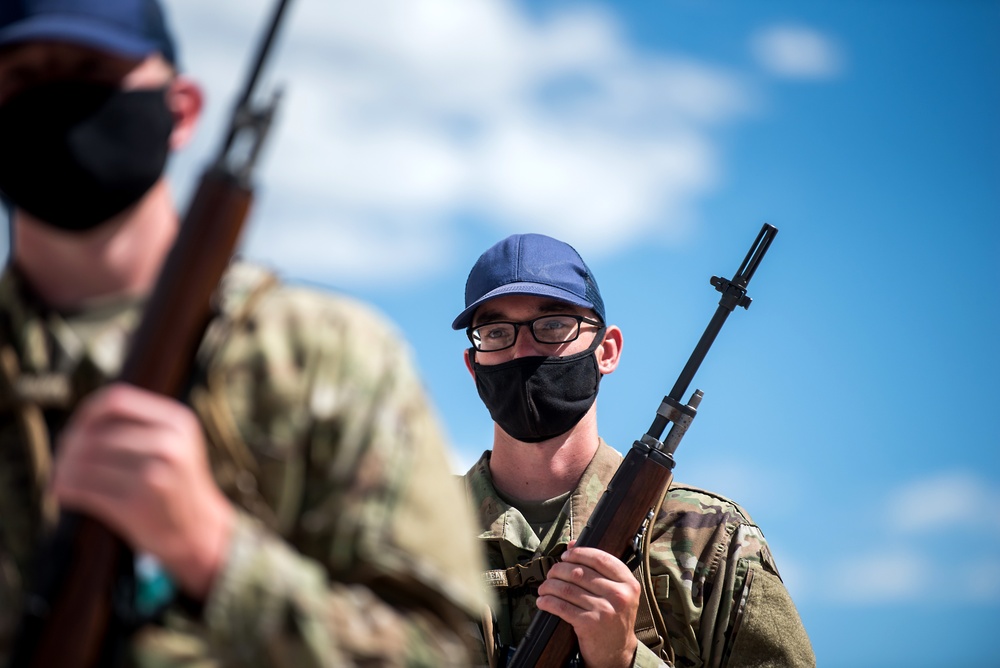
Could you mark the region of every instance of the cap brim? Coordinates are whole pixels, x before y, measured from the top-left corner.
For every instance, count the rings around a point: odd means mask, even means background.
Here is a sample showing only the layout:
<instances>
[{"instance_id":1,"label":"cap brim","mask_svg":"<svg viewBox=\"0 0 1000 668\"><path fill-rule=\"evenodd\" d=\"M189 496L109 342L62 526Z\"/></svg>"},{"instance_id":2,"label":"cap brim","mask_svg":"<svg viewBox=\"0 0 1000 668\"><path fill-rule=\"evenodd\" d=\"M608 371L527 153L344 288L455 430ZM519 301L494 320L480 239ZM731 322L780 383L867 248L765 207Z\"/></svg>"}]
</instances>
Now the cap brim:
<instances>
[{"instance_id":1,"label":"cap brim","mask_svg":"<svg viewBox=\"0 0 1000 668\"><path fill-rule=\"evenodd\" d=\"M585 308L593 309L594 305L583 298L569 291L553 286L530 282L514 282L499 287L491 291L470 305L459 314L452 323L452 329L457 330L465 329L471 325L472 319L477 309L486 302L498 297L512 295L521 295L551 298Z\"/></svg>"},{"instance_id":2,"label":"cap brim","mask_svg":"<svg viewBox=\"0 0 1000 668\"><path fill-rule=\"evenodd\" d=\"M50 40L75 44L129 58L141 59L157 51L159 47L153 42L123 31L116 30L104 23L89 20L79 16L45 14L33 17L12 25L0 32L0 47L31 41Z\"/></svg>"}]
</instances>

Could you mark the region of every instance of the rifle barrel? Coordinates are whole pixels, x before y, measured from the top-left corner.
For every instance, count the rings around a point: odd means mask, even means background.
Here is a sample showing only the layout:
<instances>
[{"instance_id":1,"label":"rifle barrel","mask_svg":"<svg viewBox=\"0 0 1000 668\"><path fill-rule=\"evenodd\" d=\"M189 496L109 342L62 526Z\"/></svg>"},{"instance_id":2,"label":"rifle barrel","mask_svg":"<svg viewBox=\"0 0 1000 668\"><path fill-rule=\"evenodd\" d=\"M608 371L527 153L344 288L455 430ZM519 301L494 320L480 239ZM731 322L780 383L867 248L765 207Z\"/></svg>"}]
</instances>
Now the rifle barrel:
<instances>
[{"instance_id":1,"label":"rifle barrel","mask_svg":"<svg viewBox=\"0 0 1000 668\"><path fill-rule=\"evenodd\" d=\"M687 391L693 378L730 314L737 305L747 310L752 300L746 295L746 288L777 233L777 228L765 222L745 258L731 281L713 276L710 282L722 294L717 309L667 397L679 403ZM668 422L666 418L658 414L646 434L654 439L659 440Z\"/></svg>"}]
</instances>

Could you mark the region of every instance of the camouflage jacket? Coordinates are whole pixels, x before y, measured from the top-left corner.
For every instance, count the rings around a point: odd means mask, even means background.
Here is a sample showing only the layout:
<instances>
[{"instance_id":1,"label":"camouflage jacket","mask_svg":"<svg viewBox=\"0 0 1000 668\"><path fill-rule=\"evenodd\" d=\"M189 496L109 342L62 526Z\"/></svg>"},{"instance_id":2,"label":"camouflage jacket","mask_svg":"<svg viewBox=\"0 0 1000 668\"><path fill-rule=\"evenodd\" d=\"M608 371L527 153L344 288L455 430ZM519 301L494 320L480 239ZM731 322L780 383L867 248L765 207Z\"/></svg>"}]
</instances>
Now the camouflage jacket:
<instances>
[{"instance_id":1,"label":"camouflage jacket","mask_svg":"<svg viewBox=\"0 0 1000 668\"><path fill-rule=\"evenodd\" d=\"M680 484L672 484L653 529L650 553L650 574L656 600L664 618L675 666L712 668L816 666L811 645L796 610L782 582L765 538L743 509L721 496ZM601 440L597 453L547 534L539 539L519 511L503 501L492 485L488 450L465 476L468 492L478 517L489 569L508 569L542 555L558 556L580 533L624 457ZM496 631L503 647L520 642L535 611L536 585L501 589L496 611ZM666 663L640 643L633 666L641 667L662 666Z\"/></svg>"},{"instance_id":2,"label":"camouflage jacket","mask_svg":"<svg viewBox=\"0 0 1000 668\"><path fill-rule=\"evenodd\" d=\"M448 465L442 432L401 338L380 316L350 299L279 285L270 273L248 265L235 265L227 275L221 291L221 310L203 339L188 401L203 420L216 482L238 508L238 520L226 564L200 611L174 602L156 623L144 625L129 641L126 663L131 666L468 666L468 632L488 601L478 582L481 559L471 535L473 523ZM118 372L127 335L138 321L140 304L84 319L91 336L81 339L63 316L41 308L26 296L10 268L0 279L0 520L0 663L9 651L50 503L42 491L51 463L48 433L57 432L81 396Z\"/></svg>"}]
</instances>

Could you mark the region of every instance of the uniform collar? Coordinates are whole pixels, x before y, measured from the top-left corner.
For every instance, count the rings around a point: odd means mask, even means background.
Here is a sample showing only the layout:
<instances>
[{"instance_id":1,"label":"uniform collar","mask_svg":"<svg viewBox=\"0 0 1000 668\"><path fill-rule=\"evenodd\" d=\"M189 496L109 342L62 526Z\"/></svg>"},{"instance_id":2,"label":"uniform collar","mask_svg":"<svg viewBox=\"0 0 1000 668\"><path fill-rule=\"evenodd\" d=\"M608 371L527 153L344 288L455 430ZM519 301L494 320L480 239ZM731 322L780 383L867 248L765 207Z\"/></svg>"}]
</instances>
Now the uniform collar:
<instances>
[{"instance_id":1,"label":"uniform collar","mask_svg":"<svg viewBox=\"0 0 1000 668\"><path fill-rule=\"evenodd\" d=\"M10 342L17 353L22 374L54 374L67 376L74 393L85 393L118 374L130 334L141 316L141 300L122 300L119 305L108 301L102 305L103 319L88 326L88 340L84 342L70 323L74 316L66 316L46 307L32 292L15 266L8 262L0 279L0 338Z\"/></svg>"},{"instance_id":2,"label":"uniform collar","mask_svg":"<svg viewBox=\"0 0 1000 668\"><path fill-rule=\"evenodd\" d=\"M495 489L489 470L490 451L485 452L465 476L471 500L483 530L478 537L483 540L500 542L519 550L545 554L562 551L568 543L578 537L605 489L617 470L623 458L621 454L607 444L603 439L599 439L598 449L547 535L539 540L519 511L503 501Z\"/></svg>"}]
</instances>

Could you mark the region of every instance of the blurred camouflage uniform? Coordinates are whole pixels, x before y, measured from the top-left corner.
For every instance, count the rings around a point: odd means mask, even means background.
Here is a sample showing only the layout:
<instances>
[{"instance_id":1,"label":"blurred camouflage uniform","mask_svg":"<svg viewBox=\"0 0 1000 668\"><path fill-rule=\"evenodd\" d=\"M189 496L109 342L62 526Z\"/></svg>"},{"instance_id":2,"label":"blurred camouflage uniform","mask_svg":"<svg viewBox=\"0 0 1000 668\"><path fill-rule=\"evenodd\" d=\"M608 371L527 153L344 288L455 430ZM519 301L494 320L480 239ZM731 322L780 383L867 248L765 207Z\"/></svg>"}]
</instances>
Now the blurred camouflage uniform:
<instances>
[{"instance_id":1,"label":"blurred camouflage uniform","mask_svg":"<svg viewBox=\"0 0 1000 668\"><path fill-rule=\"evenodd\" d=\"M378 316L349 299L276 285L273 275L245 264L230 269L221 292L223 317L215 319L203 342L189 400L204 422L216 482L239 509L228 559L201 611L171 603L157 624L144 625L132 639L129 664L141 666L467 666L468 631L487 600L478 584L481 559L469 537L472 525L446 458L441 431L400 337ZM52 509L41 493L51 462L46 431L58 431L81 396L118 372L127 335L138 321L140 304L120 304L64 316L43 310L25 295L15 272L8 269L0 281L0 343L4 372L0 379L0 660L9 650L26 584L32 575L34 549Z\"/></svg>"},{"instance_id":2,"label":"blurred camouflage uniform","mask_svg":"<svg viewBox=\"0 0 1000 668\"><path fill-rule=\"evenodd\" d=\"M650 568L652 587L664 619L676 667L815 666L815 657L799 616L781 580L764 536L742 508L721 496L674 483L668 493L652 533ZM491 481L488 450L465 476L468 492L478 515L489 568L486 579L497 585L496 632L503 647L519 644L534 614L537 587L547 570L544 560L531 563L538 557L557 557L578 537L624 457L602 440L596 454L546 534L539 538L521 513L503 500ZM653 652L640 642L633 666L644 668L665 665ZM503 581L521 582L518 586L503 586Z\"/></svg>"}]
</instances>

